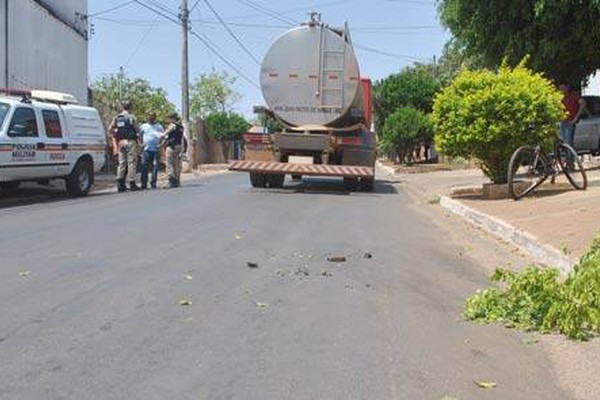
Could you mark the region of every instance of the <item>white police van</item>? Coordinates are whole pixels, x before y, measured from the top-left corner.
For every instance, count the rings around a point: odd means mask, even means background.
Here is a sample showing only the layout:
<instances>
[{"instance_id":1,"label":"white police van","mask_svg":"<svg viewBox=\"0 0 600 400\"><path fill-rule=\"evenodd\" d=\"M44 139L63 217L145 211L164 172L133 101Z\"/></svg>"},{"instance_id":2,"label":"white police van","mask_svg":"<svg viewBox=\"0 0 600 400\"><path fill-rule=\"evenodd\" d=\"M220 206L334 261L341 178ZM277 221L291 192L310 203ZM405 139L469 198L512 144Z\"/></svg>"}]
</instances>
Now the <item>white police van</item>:
<instances>
[{"instance_id":1,"label":"white police van","mask_svg":"<svg viewBox=\"0 0 600 400\"><path fill-rule=\"evenodd\" d=\"M0 188L7 190L16 189L23 180L46 183L53 179L65 179L67 192L72 196L83 196L88 193L94 181L94 174L102 168L105 162L106 134L100 117L96 109L79 105L76 99L71 95L62 93L45 91L27 91L0 89Z\"/></svg>"}]
</instances>

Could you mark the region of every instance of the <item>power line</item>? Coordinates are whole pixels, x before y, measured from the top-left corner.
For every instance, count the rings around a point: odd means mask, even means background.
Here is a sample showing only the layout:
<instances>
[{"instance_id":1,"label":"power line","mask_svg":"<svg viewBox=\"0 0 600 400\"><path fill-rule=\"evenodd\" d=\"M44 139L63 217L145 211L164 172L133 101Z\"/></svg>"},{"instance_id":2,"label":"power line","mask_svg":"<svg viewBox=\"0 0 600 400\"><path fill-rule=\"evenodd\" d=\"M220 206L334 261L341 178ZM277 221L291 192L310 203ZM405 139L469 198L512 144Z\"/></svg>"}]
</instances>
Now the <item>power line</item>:
<instances>
[{"instance_id":1,"label":"power line","mask_svg":"<svg viewBox=\"0 0 600 400\"><path fill-rule=\"evenodd\" d=\"M211 45L208 40L191 29L190 30L190 34L197 38L199 40L214 54L242 78L254 87L260 90L260 87L252 80L245 75L234 63L229 60L219 52L215 45ZM171 21L180 26L181 26L181 22L172 18L168 15L157 10L138 0L133 0L138 4L151 11Z\"/></svg>"},{"instance_id":2,"label":"power line","mask_svg":"<svg viewBox=\"0 0 600 400\"><path fill-rule=\"evenodd\" d=\"M177 13L172 10L166 6L165 6L158 1L154 0L147 0L150 4L162 11L178 19L180 19L180 14Z\"/></svg>"},{"instance_id":3,"label":"power line","mask_svg":"<svg viewBox=\"0 0 600 400\"><path fill-rule=\"evenodd\" d=\"M237 1L263 14L280 21L290 25L296 25L298 23L276 12L249 0L239 0Z\"/></svg>"},{"instance_id":4,"label":"power line","mask_svg":"<svg viewBox=\"0 0 600 400\"><path fill-rule=\"evenodd\" d=\"M221 54L214 48L209 44L205 37L200 36L199 34L192 30L190 33L204 44L214 54L234 71L243 79L255 88L259 89L261 87L243 73L231 62Z\"/></svg>"},{"instance_id":5,"label":"power line","mask_svg":"<svg viewBox=\"0 0 600 400\"><path fill-rule=\"evenodd\" d=\"M137 45L133 52L131 54L124 66L124 68L127 68L149 35L153 29L156 25L156 23L159 20L155 20L155 23L151 25L145 34Z\"/></svg>"},{"instance_id":6,"label":"power line","mask_svg":"<svg viewBox=\"0 0 600 400\"><path fill-rule=\"evenodd\" d=\"M88 15L89 18L94 17L111 12L127 6L130 4L134 3L136 1L130 0L132 1L127 1L123 3L105 10L91 14Z\"/></svg>"},{"instance_id":7,"label":"power line","mask_svg":"<svg viewBox=\"0 0 600 400\"><path fill-rule=\"evenodd\" d=\"M364 51L370 52L372 53L381 55L406 61L423 61L427 59L423 58L419 58L406 55L395 54L386 52L373 48L359 44L355 42L353 46Z\"/></svg>"},{"instance_id":8,"label":"power line","mask_svg":"<svg viewBox=\"0 0 600 400\"><path fill-rule=\"evenodd\" d=\"M221 24L227 31L229 34L244 51L255 63L259 65L261 64L257 57L245 46L237 36L229 27L213 7L208 0L204 0L204 2Z\"/></svg>"},{"instance_id":9,"label":"power line","mask_svg":"<svg viewBox=\"0 0 600 400\"><path fill-rule=\"evenodd\" d=\"M196 0L196 1L191 8L189 12L190 12L190 14L192 13L199 4L201 0Z\"/></svg>"}]
</instances>

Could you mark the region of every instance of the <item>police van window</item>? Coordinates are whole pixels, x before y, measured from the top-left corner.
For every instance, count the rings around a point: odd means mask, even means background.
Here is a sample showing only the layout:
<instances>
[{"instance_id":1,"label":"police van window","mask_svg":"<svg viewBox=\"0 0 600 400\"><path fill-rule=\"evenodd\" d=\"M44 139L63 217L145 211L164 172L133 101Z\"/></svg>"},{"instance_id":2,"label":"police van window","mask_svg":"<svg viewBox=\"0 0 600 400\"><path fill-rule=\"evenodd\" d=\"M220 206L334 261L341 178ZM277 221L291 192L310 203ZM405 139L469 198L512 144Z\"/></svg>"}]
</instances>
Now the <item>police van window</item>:
<instances>
[{"instance_id":1,"label":"police van window","mask_svg":"<svg viewBox=\"0 0 600 400\"><path fill-rule=\"evenodd\" d=\"M34 110L29 108L20 107L15 110L8 131L8 136L15 137L38 137L38 129Z\"/></svg>"},{"instance_id":2,"label":"police van window","mask_svg":"<svg viewBox=\"0 0 600 400\"><path fill-rule=\"evenodd\" d=\"M59 116L56 111L46 110L42 110L42 114L46 132L47 137L52 138L62 138L62 133Z\"/></svg>"},{"instance_id":3,"label":"police van window","mask_svg":"<svg viewBox=\"0 0 600 400\"><path fill-rule=\"evenodd\" d=\"M7 114L10 108L10 105L4 103L0 103L0 128L2 127Z\"/></svg>"}]
</instances>

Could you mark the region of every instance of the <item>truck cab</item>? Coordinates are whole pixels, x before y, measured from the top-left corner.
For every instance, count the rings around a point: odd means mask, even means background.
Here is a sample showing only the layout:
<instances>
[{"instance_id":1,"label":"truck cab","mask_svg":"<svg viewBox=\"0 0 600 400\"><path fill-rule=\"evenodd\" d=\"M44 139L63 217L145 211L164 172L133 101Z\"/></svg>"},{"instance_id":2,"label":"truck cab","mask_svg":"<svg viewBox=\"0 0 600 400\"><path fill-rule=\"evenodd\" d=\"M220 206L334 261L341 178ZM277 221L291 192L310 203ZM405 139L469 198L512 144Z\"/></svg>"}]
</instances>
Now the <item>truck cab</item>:
<instances>
[{"instance_id":1,"label":"truck cab","mask_svg":"<svg viewBox=\"0 0 600 400\"><path fill-rule=\"evenodd\" d=\"M93 108L81 106L74 97L63 93L40 91L15 91L1 90L5 93L0 96L0 189L15 189L24 181L32 181L44 183L54 179L65 179L67 192L72 196L82 196L88 193L94 181L94 176L103 166L105 161L106 135L98 112Z\"/></svg>"}]
</instances>

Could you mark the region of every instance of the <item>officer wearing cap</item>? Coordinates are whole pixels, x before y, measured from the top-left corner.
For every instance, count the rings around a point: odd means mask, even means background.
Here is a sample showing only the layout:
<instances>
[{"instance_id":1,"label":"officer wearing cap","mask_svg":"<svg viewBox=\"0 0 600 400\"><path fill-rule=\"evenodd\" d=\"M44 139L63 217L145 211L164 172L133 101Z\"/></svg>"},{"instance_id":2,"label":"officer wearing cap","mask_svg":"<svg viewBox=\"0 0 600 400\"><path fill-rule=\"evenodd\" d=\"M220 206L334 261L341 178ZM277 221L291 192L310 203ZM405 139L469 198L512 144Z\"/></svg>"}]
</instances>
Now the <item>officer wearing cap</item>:
<instances>
[{"instance_id":1,"label":"officer wearing cap","mask_svg":"<svg viewBox=\"0 0 600 400\"><path fill-rule=\"evenodd\" d=\"M184 132L177 113L173 113L168 117L169 121L169 125L163 135L163 139L162 144L166 146L166 166L169 183L169 187L171 188L180 186L181 162L181 156Z\"/></svg>"},{"instance_id":2,"label":"officer wearing cap","mask_svg":"<svg viewBox=\"0 0 600 400\"><path fill-rule=\"evenodd\" d=\"M120 193L126 191L126 180L129 184L130 190L135 191L140 189L136 184L135 180L139 150L139 142L140 138L139 131L139 127L136 118L132 113L133 107L130 101L123 103L122 110L113 120L110 125L108 130L113 135L117 144L118 154L117 186Z\"/></svg>"}]
</instances>

